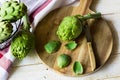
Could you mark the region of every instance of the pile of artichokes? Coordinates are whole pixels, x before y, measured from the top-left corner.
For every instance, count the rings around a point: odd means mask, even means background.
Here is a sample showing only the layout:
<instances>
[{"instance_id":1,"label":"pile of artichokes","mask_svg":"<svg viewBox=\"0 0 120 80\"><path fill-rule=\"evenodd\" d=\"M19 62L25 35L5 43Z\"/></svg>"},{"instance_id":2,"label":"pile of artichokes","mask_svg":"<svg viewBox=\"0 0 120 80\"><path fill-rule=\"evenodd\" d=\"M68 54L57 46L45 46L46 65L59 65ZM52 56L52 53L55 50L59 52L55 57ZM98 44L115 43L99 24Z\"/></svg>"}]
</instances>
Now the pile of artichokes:
<instances>
[{"instance_id":1,"label":"pile of artichokes","mask_svg":"<svg viewBox=\"0 0 120 80\"><path fill-rule=\"evenodd\" d=\"M16 27L11 24L12 23L13 23L19 20L19 19L23 19L23 25L21 29L13 38L11 42L11 47L10 45L11 49L10 47L12 53L16 58L23 59L30 51L33 48L34 44L34 37L32 33L30 31L30 25L28 21L27 8L27 6L23 3L15 1L7 1L3 3L0 9L0 43L3 43L5 41L12 35L13 31L13 27Z\"/></svg>"}]
</instances>

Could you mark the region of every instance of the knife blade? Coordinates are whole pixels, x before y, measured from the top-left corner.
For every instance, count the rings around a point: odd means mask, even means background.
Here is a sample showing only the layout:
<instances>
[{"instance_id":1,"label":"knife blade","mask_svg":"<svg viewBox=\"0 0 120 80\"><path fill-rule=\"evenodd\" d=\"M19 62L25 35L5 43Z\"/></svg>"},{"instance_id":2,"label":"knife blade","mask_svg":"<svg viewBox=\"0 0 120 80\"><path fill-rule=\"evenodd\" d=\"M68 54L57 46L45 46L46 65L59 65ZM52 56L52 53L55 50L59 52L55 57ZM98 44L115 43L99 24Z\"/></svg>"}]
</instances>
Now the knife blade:
<instances>
[{"instance_id":1,"label":"knife blade","mask_svg":"<svg viewBox=\"0 0 120 80\"><path fill-rule=\"evenodd\" d=\"M89 28L88 24L86 24L83 26L84 32L85 30L85 35L87 40L87 44L89 56L91 66L91 70L94 71L96 67L96 63L94 54L92 46L92 42L91 44L92 41L92 37L90 31L90 26Z\"/></svg>"},{"instance_id":2,"label":"knife blade","mask_svg":"<svg viewBox=\"0 0 120 80\"><path fill-rule=\"evenodd\" d=\"M92 39L89 26L86 24L85 23L84 28L85 34L87 41L88 42L92 42Z\"/></svg>"}]
</instances>

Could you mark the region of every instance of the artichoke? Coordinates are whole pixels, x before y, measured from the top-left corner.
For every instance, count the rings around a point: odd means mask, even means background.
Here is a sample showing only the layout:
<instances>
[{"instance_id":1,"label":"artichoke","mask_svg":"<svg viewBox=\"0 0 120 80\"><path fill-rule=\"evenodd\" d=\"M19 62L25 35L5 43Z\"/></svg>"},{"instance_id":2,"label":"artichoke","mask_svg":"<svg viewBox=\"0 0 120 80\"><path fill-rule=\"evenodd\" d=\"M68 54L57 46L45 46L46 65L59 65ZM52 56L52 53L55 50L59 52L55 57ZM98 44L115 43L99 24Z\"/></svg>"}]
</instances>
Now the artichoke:
<instances>
[{"instance_id":1,"label":"artichoke","mask_svg":"<svg viewBox=\"0 0 120 80\"><path fill-rule=\"evenodd\" d=\"M34 45L34 38L33 34L28 31L25 31L23 30L19 32L12 40L11 44L11 48L12 54L16 57L20 59L23 59L30 51L33 47Z\"/></svg>"},{"instance_id":2,"label":"artichoke","mask_svg":"<svg viewBox=\"0 0 120 80\"><path fill-rule=\"evenodd\" d=\"M23 17L27 11L27 8L24 3L19 3L16 1L7 1L3 3L0 10L0 16L2 20L8 20L6 21L14 22Z\"/></svg>"},{"instance_id":3,"label":"artichoke","mask_svg":"<svg viewBox=\"0 0 120 80\"><path fill-rule=\"evenodd\" d=\"M100 18L101 17L101 13L96 13L94 14L88 14L83 16L79 15L73 16L68 16L63 19L59 26L56 34L57 34L60 40L65 41L69 41L74 40L81 34L83 25L84 25L83 22L88 19L93 18Z\"/></svg>"},{"instance_id":4,"label":"artichoke","mask_svg":"<svg viewBox=\"0 0 120 80\"><path fill-rule=\"evenodd\" d=\"M13 27L12 24L7 21L1 21L0 24L0 43L1 43L9 38L13 31Z\"/></svg>"},{"instance_id":5,"label":"artichoke","mask_svg":"<svg viewBox=\"0 0 120 80\"><path fill-rule=\"evenodd\" d=\"M73 40L79 36L82 31L82 24L79 20L79 19L73 16L69 16L65 17L59 26L58 31L57 29L57 33L58 37L62 40L66 40L64 41L68 40L66 41Z\"/></svg>"},{"instance_id":6,"label":"artichoke","mask_svg":"<svg viewBox=\"0 0 120 80\"><path fill-rule=\"evenodd\" d=\"M24 17L23 15L23 27L21 31L19 31L17 35L14 35L16 36L12 39L11 46L11 51L14 56L19 59L23 59L31 50L34 46L34 36L30 31L30 25L28 21L28 18L27 13Z\"/></svg>"}]
</instances>

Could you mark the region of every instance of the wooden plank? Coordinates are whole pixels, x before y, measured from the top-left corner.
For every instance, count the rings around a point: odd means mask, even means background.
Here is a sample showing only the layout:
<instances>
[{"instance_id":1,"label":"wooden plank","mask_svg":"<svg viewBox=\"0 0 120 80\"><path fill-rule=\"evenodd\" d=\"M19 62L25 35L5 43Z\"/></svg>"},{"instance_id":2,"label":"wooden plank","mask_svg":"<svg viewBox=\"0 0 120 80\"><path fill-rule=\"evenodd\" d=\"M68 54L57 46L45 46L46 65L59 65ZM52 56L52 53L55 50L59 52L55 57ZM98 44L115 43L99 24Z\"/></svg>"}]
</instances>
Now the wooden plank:
<instances>
[{"instance_id":1,"label":"wooden plank","mask_svg":"<svg viewBox=\"0 0 120 80\"><path fill-rule=\"evenodd\" d=\"M105 79L102 80L120 80L120 76L115 76L117 77L112 77Z\"/></svg>"},{"instance_id":2,"label":"wooden plank","mask_svg":"<svg viewBox=\"0 0 120 80\"><path fill-rule=\"evenodd\" d=\"M68 77L58 74L52 70L51 69L47 69L47 67L46 66L42 64L36 65L27 66L19 67L14 67L12 68L12 72L10 73L11 75L8 80L17 80L15 79L20 80L105 80L103 79L110 80L108 79L112 80L111 76L112 77L115 79L116 78L118 80L119 80L119 77L117 76L120 76L120 63L119 65L120 61L120 54L116 54L118 55L112 55L108 61L107 64L106 64L98 71L90 75L82 77Z\"/></svg>"},{"instance_id":3,"label":"wooden plank","mask_svg":"<svg viewBox=\"0 0 120 80\"><path fill-rule=\"evenodd\" d=\"M110 13L120 13L120 8L119 3L120 5L120 0L94 0L91 7L92 9L93 10L101 12L105 14Z\"/></svg>"},{"instance_id":4,"label":"wooden plank","mask_svg":"<svg viewBox=\"0 0 120 80\"><path fill-rule=\"evenodd\" d=\"M13 66L23 66L28 65L37 64L41 63L41 61L36 51L34 50L28 54L23 60L20 60L16 59L13 64Z\"/></svg>"}]
</instances>

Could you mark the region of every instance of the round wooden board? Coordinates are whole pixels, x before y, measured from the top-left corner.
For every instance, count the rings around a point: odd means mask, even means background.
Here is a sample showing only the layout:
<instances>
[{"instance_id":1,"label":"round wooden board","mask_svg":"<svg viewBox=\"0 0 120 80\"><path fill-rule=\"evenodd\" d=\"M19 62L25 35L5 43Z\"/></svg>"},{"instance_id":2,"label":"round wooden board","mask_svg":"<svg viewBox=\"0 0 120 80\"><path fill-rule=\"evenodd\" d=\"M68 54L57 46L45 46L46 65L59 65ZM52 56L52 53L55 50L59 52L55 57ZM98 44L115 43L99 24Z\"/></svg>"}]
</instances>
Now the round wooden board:
<instances>
[{"instance_id":1,"label":"round wooden board","mask_svg":"<svg viewBox=\"0 0 120 80\"><path fill-rule=\"evenodd\" d=\"M76 39L76 41L78 44L77 48L75 50L71 51L67 50L64 46L66 42L62 42L62 44L60 48L56 53L50 54L47 53L44 48L44 45L51 40L59 40L56 34L56 32L61 21L65 16L78 14L78 13L74 13L77 8L78 7L74 7L68 6L63 8L57 9L48 14L38 25L35 31L36 49L39 55L41 60L48 66L56 71L57 71L65 75L72 76L76 76L74 72L73 71L73 65L75 61L78 61L82 63L84 69L84 73L82 75L93 72L95 71L91 71L90 59L89 58L87 44L86 38L84 32ZM96 61L96 71L99 67L103 66L108 59L111 53L113 45L113 38L112 33L109 26L108 25L103 19L100 19L96 20L90 20L88 21L91 31L93 42L92 41L93 49ZM57 63L56 65L56 60L57 56L64 53L67 54L71 56L72 60L71 64L69 66L62 69L58 68ZM91 11L89 10L88 10L84 12L85 14ZM81 13L79 12L80 14L84 14L81 12Z\"/></svg>"}]
</instances>

